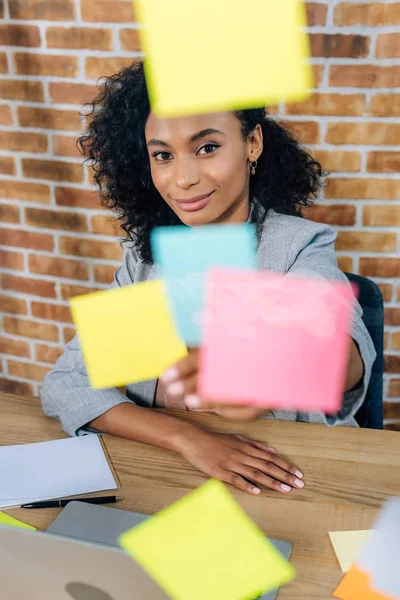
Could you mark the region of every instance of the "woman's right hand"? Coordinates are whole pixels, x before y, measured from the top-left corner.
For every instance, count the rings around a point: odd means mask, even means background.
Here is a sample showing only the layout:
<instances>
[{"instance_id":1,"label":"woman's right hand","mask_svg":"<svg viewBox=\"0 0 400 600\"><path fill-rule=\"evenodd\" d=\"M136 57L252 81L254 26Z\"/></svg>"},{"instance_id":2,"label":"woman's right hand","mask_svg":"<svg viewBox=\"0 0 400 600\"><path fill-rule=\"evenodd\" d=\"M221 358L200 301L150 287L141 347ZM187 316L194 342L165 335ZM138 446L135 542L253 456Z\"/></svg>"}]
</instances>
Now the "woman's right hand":
<instances>
[{"instance_id":1,"label":"woman's right hand","mask_svg":"<svg viewBox=\"0 0 400 600\"><path fill-rule=\"evenodd\" d=\"M240 435L214 434L198 430L181 440L179 451L184 458L193 466L197 468L208 476L219 479L249 493L257 495L261 493L261 486L283 493L289 493L293 487L300 489L304 487L303 476L298 469L277 456L274 450L263 444Z\"/></svg>"}]
</instances>

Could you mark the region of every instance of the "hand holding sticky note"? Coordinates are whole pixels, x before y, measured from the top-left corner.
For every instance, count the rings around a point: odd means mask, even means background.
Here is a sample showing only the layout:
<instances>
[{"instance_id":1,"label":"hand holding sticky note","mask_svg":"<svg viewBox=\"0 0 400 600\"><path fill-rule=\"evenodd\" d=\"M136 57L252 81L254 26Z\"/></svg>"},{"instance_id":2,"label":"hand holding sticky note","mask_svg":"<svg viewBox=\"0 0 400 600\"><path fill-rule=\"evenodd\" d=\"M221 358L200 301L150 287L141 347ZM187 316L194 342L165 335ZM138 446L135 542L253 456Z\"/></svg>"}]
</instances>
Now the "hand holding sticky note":
<instances>
[{"instance_id":1,"label":"hand holding sticky note","mask_svg":"<svg viewBox=\"0 0 400 600\"><path fill-rule=\"evenodd\" d=\"M351 287L345 283L318 279L305 279L264 272L215 268L209 272L206 283L203 342L200 354L199 395L223 402L263 406L270 408L337 412L341 405L350 340L351 309L355 299Z\"/></svg>"},{"instance_id":2,"label":"hand holding sticky note","mask_svg":"<svg viewBox=\"0 0 400 600\"><path fill-rule=\"evenodd\" d=\"M253 108L282 100L295 101L305 99L312 84L311 68L307 60L309 53L308 39L303 29L306 25L305 9L301 0L282 0L278 2L255 0L249 6L241 0L173 0L164 3L159 0L135 0L138 19L143 28L139 30L143 50L146 54L145 69L152 110L159 116L173 116L238 109ZM251 47L251 56L242 49Z\"/></svg>"},{"instance_id":3,"label":"hand holding sticky note","mask_svg":"<svg viewBox=\"0 0 400 600\"><path fill-rule=\"evenodd\" d=\"M264 536L230 494L221 482L211 480L198 489L120 537L120 544L156 581L174 600L242 600L259 594L260 590L269 591L290 581L294 576L294 569Z\"/></svg>"},{"instance_id":4,"label":"hand holding sticky note","mask_svg":"<svg viewBox=\"0 0 400 600\"><path fill-rule=\"evenodd\" d=\"M167 367L187 355L186 346L177 333L169 307L163 282L157 280L140 283L109 291L97 292L71 299L71 311L77 328L90 382L94 388L114 387L158 377Z\"/></svg>"}]
</instances>

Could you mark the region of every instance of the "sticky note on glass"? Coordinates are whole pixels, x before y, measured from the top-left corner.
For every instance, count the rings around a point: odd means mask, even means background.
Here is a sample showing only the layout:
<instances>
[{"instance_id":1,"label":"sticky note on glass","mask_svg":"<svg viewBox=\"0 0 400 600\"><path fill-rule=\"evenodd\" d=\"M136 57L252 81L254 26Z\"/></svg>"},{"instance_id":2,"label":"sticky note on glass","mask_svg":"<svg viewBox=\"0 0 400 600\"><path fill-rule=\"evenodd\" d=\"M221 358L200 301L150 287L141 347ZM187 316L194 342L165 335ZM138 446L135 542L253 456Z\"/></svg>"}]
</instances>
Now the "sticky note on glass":
<instances>
[{"instance_id":1,"label":"sticky note on glass","mask_svg":"<svg viewBox=\"0 0 400 600\"><path fill-rule=\"evenodd\" d=\"M29 530L36 530L36 528L21 521L1 511L0 512L0 525L12 526Z\"/></svg>"},{"instance_id":2,"label":"sticky note on glass","mask_svg":"<svg viewBox=\"0 0 400 600\"><path fill-rule=\"evenodd\" d=\"M90 381L93 388L113 387L156 378L169 366L187 355L186 346L178 334L170 310L163 281L155 280L106 291L76 297L71 300L71 311L78 333Z\"/></svg>"},{"instance_id":3,"label":"sticky note on glass","mask_svg":"<svg viewBox=\"0 0 400 600\"><path fill-rule=\"evenodd\" d=\"M240 268L251 268L256 266L256 233L254 224L242 224L240 225L215 225L189 228L184 226L166 227L157 228L152 232L151 243L154 259L161 269L161 275L166 281L169 298L178 329L182 337L189 346L198 346L201 341L205 278L205 274L210 267L215 265L224 266L234 266Z\"/></svg>"},{"instance_id":4,"label":"sticky note on glass","mask_svg":"<svg viewBox=\"0 0 400 600\"><path fill-rule=\"evenodd\" d=\"M210 480L198 489L120 537L120 544L156 581L174 600L240 600L257 596L261 590L269 591L290 581L294 576L294 568L286 561L243 510L220 481Z\"/></svg>"},{"instance_id":5,"label":"sticky note on glass","mask_svg":"<svg viewBox=\"0 0 400 600\"><path fill-rule=\"evenodd\" d=\"M351 309L355 299L351 287L345 283L315 279L306 279L264 272L214 268L209 274L206 281L203 342L200 357L199 392L201 396L231 403L265 406L270 408L318 411L333 413L339 410L343 393L350 340L347 334L351 327Z\"/></svg>"},{"instance_id":6,"label":"sticky note on glass","mask_svg":"<svg viewBox=\"0 0 400 600\"><path fill-rule=\"evenodd\" d=\"M371 532L370 530L359 530L355 531L343 531L329 532L329 536L339 563L342 571L346 573L354 562L362 547L366 542Z\"/></svg>"},{"instance_id":7,"label":"sticky note on glass","mask_svg":"<svg viewBox=\"0 0 400 600\"><path fill-rule=\"evenodd\" d=\"M305 8L300 0L283 0L274 3L263 0L252 0L251 6L240 0L171 0L164 2L157 0L135 0L138 21L144 26L139 32L143 50L146 54L145 69L152 110L159 116L171 116L257 107L283 100L287 102L304 100L313 84L309 60L309 40L303 30L306 25Z\"/></svg>"}]
</instances>

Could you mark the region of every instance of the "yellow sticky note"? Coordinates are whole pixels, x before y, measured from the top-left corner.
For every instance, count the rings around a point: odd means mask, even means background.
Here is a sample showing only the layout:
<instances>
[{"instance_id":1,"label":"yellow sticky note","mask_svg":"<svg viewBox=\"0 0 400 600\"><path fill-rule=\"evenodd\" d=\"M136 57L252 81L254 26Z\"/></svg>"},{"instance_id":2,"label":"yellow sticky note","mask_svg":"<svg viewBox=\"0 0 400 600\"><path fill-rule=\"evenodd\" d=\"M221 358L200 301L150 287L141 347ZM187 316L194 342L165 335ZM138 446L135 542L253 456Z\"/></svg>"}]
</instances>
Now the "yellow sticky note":
<instances>
[{"instance_id":1,"label":"yellow sticky note","mask_svg":"<svg viewBox=\"0 0 400 600\"><path fill-rule=\"evenodd\" d=\"M305 100L313 84L309 59L309 39L302 29L306 26L305 8L300 0L280 0L276 2L265 0L253 0L249 3L242 0L169 0L165 3L158 0L134 0L138 18L143 27L139 32L143 49L146 54L145 69L151 104L155 114L166 117L209 112L258 107L273 103Z\"/></svg>"},{"instance_id":2,"label":"yellow sticky note","mask_svg":"<svg viewBox=\"0 0 400 600\"><path fill-rule=\"evenodd\" d=\"M187 355L186 346L177 333L169 307L163 281L156 280L136 284L109 291L97 292L71 299L72 315L77 328L90 382L94 388L115 387L159 377L166 368Z\"/></svg>"},{"instance_id":3,"label":"yellow sticky note","mask_svg":"<svg viewBox=\"0 0 400 600\"><path fill-rule=\"evenodd\" d=\"M0 511L0 524L2 525L13 526L25 529L32 530L36 530L36 528L21 521L16 519L13 517L5 513Z\"/></svg>"},{"instance_id":4,"label":"yellow sticky note","mask_svg":"<svg viewBox=\"0 0 400 600\"><path fill-rule=\"evenodd\" d=\"M221 482L212 479L198 489L118 538L121 545L157 582L174 600L242 600L270 590L290 581L294 576L294 568L280 554L238 504Z\"/></svg>"},{"instance_id":5,"label":"yellow sticky note","mask_svg":"<svg viewBox=\"0 0 400 600\"><path fill-rule=\"evenodd\" d=\"M330 539L342 571L345 573L350 569L361 549L367 540L371 532L370 530L357 530L355 531L343 531L329 532Z\"/></svg>"}]
</instances>

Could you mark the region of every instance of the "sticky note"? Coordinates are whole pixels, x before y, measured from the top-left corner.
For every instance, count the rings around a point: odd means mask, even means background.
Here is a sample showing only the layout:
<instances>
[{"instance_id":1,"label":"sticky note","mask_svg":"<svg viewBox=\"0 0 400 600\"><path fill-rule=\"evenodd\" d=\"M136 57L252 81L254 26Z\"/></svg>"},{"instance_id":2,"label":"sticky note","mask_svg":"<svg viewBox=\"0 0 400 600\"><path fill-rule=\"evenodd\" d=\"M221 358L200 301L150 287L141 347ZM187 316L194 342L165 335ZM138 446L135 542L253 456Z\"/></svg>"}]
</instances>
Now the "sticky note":
<instances>
[{"instance_id":1,"label":"sticky note","mask_svg":"<svg viewBox=\"0 0 400 600\"><path fill-rule=\"evenodd\" d=\"M294 568L286 561L243 510L220 481L210 480L195 491L163 510L155 516L122 535L119 540L121 545L156 581L174 600L240 600L257 596L261 590L269 591L290 581L294 576Z\"/></svg>"},{"instance_id":2,"label":"sticky note","mask_svg":"<svg viewBox=\"0 0 400 600\"><path fill-rule=\"evenodd\" d=\"M0 512L0 525L14 526L20 528L31 530L36 530L36 528L21 521L1 511Z\"/></svg>"},{"instance_id":3,"label":"sticky note","mask_svg":"<svg viewBox=\"0 0 400 600\"><path fill-rule=\"evenodd\" d=\"M164 2L157 0L134 0L139 22L144 28L139 30L142 49L146 53L145 68L152 110L159 116L171 116L257 107L281 101L298 101L306 98L312 83L311 68L307 59L309 52L308 38L302 30L306 25L305 8L300 0L283 0L274 3L263 0L252 0L250 5L241 0L171 0Z\"/></svg>"},{"instance_id":4,"label":"sticky note","mask_svg":"<svg viewBox=\"0 0 400 600\"><path fill-rule=\"evenodd\" d=\"M151 237L151 245L154 258L161 270L161 275L166 281L169 298L179 332L188 346L198 346L201 341L205 275L209 267L214 265L250 268L256 266L256 233L254 224L241 224L239 225L215 225L189 228L184 226L168 227L161 227L154 230Z\"/></svg>"},{"instance_id":5,"label":"sticky note","mask_svg":"<svg viewBox=\"0 0 400 600\"><path fill-rule=\"evenodd\" d=\"M396 600L395 597L386 595L372 587L371 578L369 574L360 569L358 565L354 564L350 568L333 594L333 596L341 600Z\"/></svg>"},{"instance_id":6,"label":"sticky note","mask_svg":"<svg viewBox=\"0 0 400 600\"><path fill-rule=\"evenodd\" d=\"M344 386L350 340L347 334L351 326L351 308L355 299L351 287L345 283L313 278L302 278L258 271L214 268L206 279L203 344L200 353L199 392L201 396L231 403L265 406L269 408L337 412L340 408Z\"/></svg>"},{"instance_id":7,"label":"sticky note","mask_svg":"<svg viewBox=\"0 0 400 600\"><path fill-rule=\"evenodd\" d=\"M187 355L186 346L178 334L170 310L163 281L156 280L136 284L117 289L93 293L73 298L70 303L73 319L76 325L91 385L95 388L113 387L156 378L169 366Z\"/></svg>"},{"instance_id":8,"label":"sticky note","mask_svg":"<svg viewBox=\"0 0 400 600\"><path fill-rule=\"evenodd\" d=\"M341 531L329 532L329 536L338 560L342 571L346 573L354 562L362 547L365 543L372 532L369 530L359 530L355 531Z\"/></svg>"}]
</instances>

